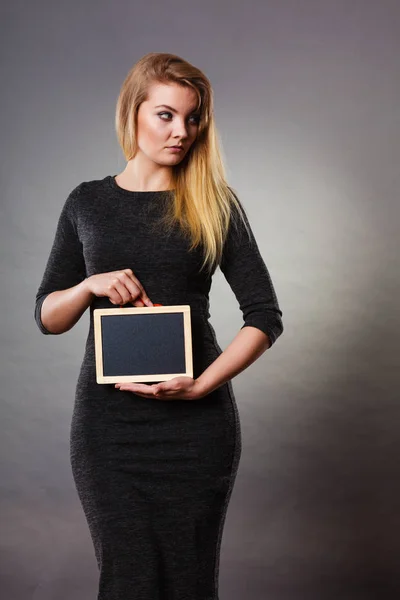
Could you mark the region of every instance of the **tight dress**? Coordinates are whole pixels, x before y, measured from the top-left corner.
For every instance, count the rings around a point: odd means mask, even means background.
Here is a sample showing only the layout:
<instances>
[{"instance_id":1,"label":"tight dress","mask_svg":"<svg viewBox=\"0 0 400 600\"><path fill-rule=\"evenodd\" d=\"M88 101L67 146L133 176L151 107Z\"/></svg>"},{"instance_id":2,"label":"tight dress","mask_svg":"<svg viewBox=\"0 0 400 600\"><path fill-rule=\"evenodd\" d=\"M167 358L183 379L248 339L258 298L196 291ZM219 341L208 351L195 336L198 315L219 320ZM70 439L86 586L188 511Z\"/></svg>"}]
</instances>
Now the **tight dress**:
<instances>
[{"instance_id":1,"label":"tight dress","mask_svg":"<svg viewBox=\"0 0 400 600\"><path fill-rule=\"evenodd\" d=\"M132 392L115 389L114 384L96 384L93 309L115 307L107 297L95 297L90 306L90 323L77 383L70 432L70 455L73 478L89 529L99 570L97 600L219 600L218 585L221 541L226 514L238 469L241 452L241 432L239 414L230 380L198 400L165 400L145 398ZM128 191L117 184L114 174L102 179L82 182L70 193L61 210L52 247L37 294L34 315L42 334L51 334L41 322L41 307L46 296L52 292L69 288L94 274L130 268L142 284L152 302L167 305L188 304L191 308L192 347L195 379L222 353L210 320L209 297L212 275L201 267L203 255L200 249L190 250L190 242L178 226L167 233L158 223L174 191ZM219 266L236 297L246 326L255 327L267 334L272 346L283 331L282 315L268 270L261 256L246 214L247 232L235 206Z\"/></svg>"}]
</instances>

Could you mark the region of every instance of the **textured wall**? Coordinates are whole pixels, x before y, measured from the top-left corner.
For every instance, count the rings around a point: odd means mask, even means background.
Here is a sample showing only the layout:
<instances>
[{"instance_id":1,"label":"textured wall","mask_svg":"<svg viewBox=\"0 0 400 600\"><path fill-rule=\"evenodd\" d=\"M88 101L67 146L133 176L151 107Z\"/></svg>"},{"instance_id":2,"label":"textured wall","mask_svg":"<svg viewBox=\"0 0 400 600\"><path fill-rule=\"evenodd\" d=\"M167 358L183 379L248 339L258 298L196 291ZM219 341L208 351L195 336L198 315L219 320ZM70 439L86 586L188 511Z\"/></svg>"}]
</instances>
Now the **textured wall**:
<instances>
[{"instance_id":1,"label":"textured wall","mask_svg":"<svg viewBox=\"0 0 400 600\"><path fill-rule=\"evenodd\" d=\"M275 346L233 381L242 421L243 445L241 465L227 517L222 547L220 582L221 600L353 600L397 598L400 591L400 485L399 328L400 314L399 181L400 119L400 4L389 0L281 0L277 1L129 2L15 2L2 10L2 109L0 114L3 149L1 165L1 408L1 587L4 600L88 600L95 597L97 568L86 523L74 488L69 462L69 430L75 386L87 332L88 313L68 334L42 337L33 320L34 299L50 249L61 207L70 191L82 181L120 172L125 164L114 133L114 108L120 85L133 63L149 51L175 52L204 70L214 86L217 118L230 182L247 208L259 246L271 274L283 312L285 331ZM243 324L236 301L221 273L215 274L211 297L211 319L223 349Z\"/></svg>"}]
</instances>

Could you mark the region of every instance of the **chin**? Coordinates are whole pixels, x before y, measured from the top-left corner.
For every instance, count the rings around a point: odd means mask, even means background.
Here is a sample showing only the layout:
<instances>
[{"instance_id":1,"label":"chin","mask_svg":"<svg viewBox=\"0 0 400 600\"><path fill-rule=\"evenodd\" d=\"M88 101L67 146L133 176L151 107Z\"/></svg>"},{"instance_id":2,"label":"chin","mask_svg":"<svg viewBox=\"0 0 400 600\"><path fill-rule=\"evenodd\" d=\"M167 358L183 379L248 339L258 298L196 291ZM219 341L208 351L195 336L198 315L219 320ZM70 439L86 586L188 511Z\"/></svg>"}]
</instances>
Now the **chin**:
<instances>
[{"instance_id":1,"label":"chin","mask_svg":"<svg viewBox=\"0 0 400 600\"><path fill-rule=\"evenodd\" d=\"M184 159L185 155L181 156L176 155L172 154L171 153L171 158L168 162L167 164L174 163L172 164L176 164L180 162Z\"/></svg>"}]
</instances>

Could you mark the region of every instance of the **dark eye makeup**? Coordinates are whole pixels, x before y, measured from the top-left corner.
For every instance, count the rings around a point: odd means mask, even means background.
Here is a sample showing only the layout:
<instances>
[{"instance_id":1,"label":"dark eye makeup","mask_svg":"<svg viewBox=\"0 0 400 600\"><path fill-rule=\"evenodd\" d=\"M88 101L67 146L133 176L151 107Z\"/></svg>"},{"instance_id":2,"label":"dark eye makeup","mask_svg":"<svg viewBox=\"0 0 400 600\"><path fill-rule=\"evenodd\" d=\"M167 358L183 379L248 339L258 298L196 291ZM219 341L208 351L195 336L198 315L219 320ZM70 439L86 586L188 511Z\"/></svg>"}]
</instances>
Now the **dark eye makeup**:
<instances>
[{"instance_id":1,"label":"dark eye makeup","mask_svg":"<svg viewBox=\"0 0 400 600\"><path fill-rule=\"evenodd\" d=\"M198 115L191 115L190 119L191 118L194 118L195 120L195 124L199 124L200 118L200 116ZM172 116L172 113L168 111L163 111L157 114L161 117L161 115L167 114ZM161 119L164 120L166 119Z\"/></svg>"}]
</instances>

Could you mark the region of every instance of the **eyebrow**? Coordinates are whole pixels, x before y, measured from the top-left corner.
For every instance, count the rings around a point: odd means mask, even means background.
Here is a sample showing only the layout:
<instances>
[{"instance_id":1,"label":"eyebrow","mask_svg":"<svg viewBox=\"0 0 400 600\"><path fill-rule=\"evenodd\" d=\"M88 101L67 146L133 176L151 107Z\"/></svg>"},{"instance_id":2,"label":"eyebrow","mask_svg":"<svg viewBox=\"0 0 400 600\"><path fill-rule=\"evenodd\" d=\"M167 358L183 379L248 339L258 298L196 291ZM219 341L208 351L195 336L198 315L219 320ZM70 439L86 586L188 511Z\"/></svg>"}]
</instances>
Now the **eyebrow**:
<instances>
[{"instance_id":1,"label":"eyebrow","mask_svg":"<svg viewBox=\"0 0 400 600\"><path fill-rule=\"evenodd\" d=\"M163 105L159 105L154 108L157 108L164 107L169 109L170 110L175 113L179 112L177 110L172 107L164 104ZM197 107L195 107L191 112L190 110L190 114L195 112L197 111Z\"/></svg>"}]
</instances>

